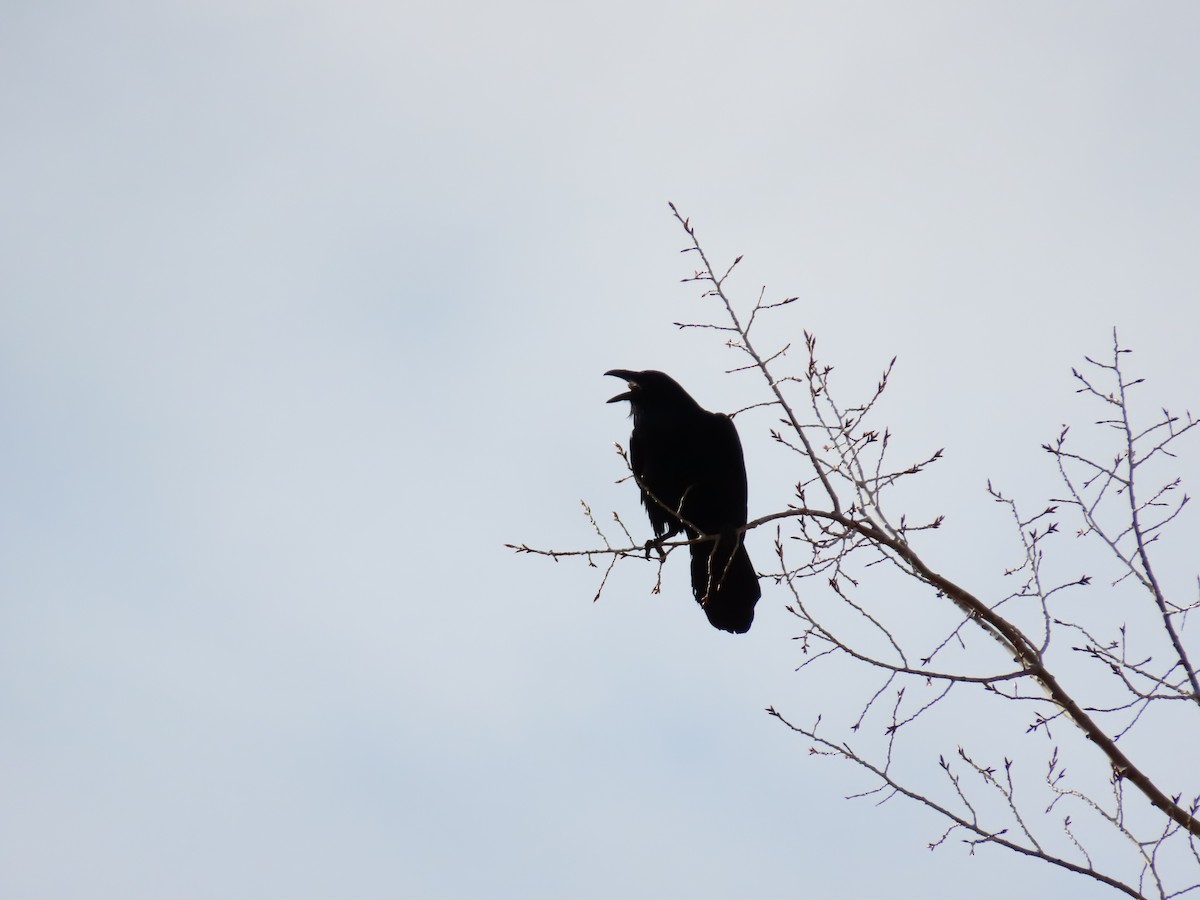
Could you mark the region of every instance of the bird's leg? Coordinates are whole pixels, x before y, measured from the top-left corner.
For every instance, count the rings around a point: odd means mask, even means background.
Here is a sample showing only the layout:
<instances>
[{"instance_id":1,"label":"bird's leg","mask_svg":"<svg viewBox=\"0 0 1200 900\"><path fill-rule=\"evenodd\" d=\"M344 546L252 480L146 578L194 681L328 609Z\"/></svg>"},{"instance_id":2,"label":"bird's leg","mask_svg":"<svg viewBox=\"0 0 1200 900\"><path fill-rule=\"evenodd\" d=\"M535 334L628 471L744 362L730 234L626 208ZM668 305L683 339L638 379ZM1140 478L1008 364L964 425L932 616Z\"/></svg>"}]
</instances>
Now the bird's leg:
<instances>
[{"instance_id":1,"label":"bird's leg","mask_svg":"<svg viewBox=\"0 0 1200 900\"><path fill-rule=\"evenodd\" d=\"M645 554L645 558L649 560L651 548L656 550L659 556L660 561L665 560L666 554L662 546L664 541L668 540L680 532L678 529L669 529L647 541L644 546Z\"/></svg>"}]
</instances>

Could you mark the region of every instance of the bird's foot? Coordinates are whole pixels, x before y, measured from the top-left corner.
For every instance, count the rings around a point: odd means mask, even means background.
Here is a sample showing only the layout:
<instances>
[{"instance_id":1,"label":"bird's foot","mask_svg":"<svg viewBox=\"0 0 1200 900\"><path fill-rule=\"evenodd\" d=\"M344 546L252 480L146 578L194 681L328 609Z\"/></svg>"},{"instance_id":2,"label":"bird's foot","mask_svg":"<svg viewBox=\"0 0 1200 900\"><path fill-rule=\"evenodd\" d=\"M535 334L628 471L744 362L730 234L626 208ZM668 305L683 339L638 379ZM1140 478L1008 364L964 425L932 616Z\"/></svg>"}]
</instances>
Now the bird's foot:
<instances>
[{"instance_id":1,"label":"bird's foot","mask_svg":"<svg viewBox=\"0 0 1200 900\"><path fill-rule=\"evenodd\" d=\"M657 550L660 560L665 560L666 554L662 547L662 542L666 539L665 535L646 541L644 546L645 554L645 558L649 561L651 549Z\"/></svg>"}]
</instances>

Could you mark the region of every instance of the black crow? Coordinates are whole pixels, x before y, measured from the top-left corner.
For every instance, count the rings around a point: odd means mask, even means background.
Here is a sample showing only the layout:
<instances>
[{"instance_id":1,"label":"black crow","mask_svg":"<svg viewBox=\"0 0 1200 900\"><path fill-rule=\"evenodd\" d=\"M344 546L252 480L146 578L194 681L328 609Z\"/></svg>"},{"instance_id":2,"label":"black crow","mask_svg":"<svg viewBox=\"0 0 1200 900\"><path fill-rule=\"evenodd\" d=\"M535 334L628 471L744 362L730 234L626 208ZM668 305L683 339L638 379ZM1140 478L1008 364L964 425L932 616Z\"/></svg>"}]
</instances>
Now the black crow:
<instances>
[{"instance_id":1,"label":"black crow","mask_svg":"<svg viewBox=\"0 0 1200 900\"><path fill-rule=\"evenodd\" d=\"M747 481L741 444L734 423L727 415L705 411L677 382L662 372L613 369L604 374L625 379L630 389L607 402L630 401L633 420L630 450L632 468L641 489L641 499L659 542L684 532L689 539L709 538L691 545L691 577L694 596L715 628L742 634L751 628L755 605L761 595L758 578L737 530L747 522Z\"/></svg>"}]
</instances>

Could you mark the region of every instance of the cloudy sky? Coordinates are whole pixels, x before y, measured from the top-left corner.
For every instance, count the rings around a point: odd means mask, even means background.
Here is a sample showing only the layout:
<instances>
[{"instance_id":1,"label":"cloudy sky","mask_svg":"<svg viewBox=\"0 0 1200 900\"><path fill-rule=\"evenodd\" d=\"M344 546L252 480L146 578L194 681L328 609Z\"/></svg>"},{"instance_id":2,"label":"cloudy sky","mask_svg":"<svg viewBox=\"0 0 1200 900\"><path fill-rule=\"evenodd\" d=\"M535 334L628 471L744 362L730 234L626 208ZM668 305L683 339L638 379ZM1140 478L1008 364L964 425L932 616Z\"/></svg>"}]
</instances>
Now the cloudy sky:
<instances>
[{"instance_id":1,"label":"cloudy sky","mask_svg":"<svg viewBox=\"0 0 1200 900\"><path fill-rule=\"evenodd\" d=\"M986 478L1038 499L1046 462L1037 447L1077 412L1069 366L1106 350L1115 324L1160 404L1200 406L1195 347L1200 322L1199 7L1189 2L613 2L601 4L305 0L11 2L0 12L0 462L0 896L56 898L591 897L1101 897L1101 888L995 851L926 850L940 823L910 806L843 800L866 784L847 768L817 758L762 710L771 703L803 720L824 709L821 677L802 674L783 592L767 584L754 631L739 638L710 630L675 565L654 597L652 566L621 567L596 604L597 570L512 555L504 542L585 548L595 541L578 501L647 529L611 446L629 431L606 368L664 368L709 408L732 410L761 399L759 386L710 332L676 330L672 321L707 319L668 200L692 218L715 259L745 254L735 292L800 296L772 325L783 343L812 330L853 393L899 355L886 422L916 451L947 447L947 464L927 477L926 507L986 519ZM752 515L780 508L797 471L767 437L768 418L739 418L750 471ZM966 580L999 560L961 532L947 536L947 570Z\"/></svg>"}]
</instances>

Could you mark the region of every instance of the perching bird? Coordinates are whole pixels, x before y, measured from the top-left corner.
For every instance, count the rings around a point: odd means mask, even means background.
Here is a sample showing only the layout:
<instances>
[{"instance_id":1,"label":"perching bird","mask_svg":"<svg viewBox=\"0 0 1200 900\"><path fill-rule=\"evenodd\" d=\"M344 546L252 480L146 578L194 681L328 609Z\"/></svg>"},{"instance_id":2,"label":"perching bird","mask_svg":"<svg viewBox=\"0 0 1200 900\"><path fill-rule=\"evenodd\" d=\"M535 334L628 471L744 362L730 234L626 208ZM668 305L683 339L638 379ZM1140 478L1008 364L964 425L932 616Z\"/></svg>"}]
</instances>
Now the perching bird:
<instances>
[{"instance_id":1,"label":"perching bird","mask_svg":"<svg viewBox=\"0 0 1200 900\"><path fill-rule=\"evenodd\" d=\"M729 416L704 410L677 382L662 372L613 369L604 374L625 379L629 390L610 399L608 403L629 400L634 424L630 441L631 466L641 489L641 498L659 543L682 532L691 540L705 535L712 539L690 545L693 594L715 628L742 634L751 628L755 605L761 595L758 578L737 530L747 522L747 482L742 449L736 429Z\"/></svg>"}]
</instances>

